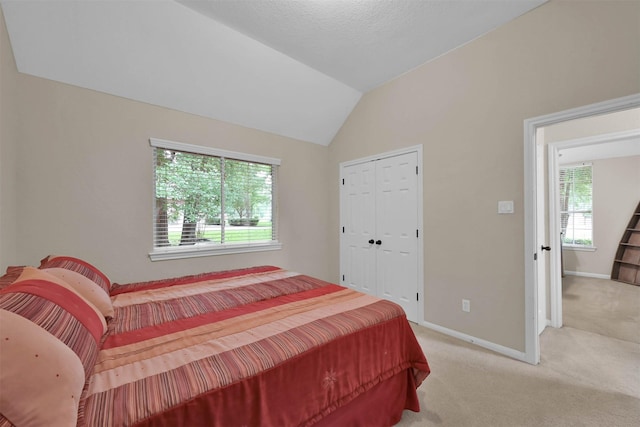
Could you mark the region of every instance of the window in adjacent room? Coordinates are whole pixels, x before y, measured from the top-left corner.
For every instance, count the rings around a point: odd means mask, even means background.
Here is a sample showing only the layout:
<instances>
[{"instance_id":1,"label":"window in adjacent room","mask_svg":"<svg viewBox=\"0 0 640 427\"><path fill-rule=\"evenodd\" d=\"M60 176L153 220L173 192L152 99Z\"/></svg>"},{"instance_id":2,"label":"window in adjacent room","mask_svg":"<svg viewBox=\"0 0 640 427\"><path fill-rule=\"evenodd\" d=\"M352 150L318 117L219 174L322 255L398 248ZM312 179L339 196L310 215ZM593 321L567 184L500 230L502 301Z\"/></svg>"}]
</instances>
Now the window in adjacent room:
<instances>
[{"instance_id":1,"label":"window in adjacent room","mask_svg":"<svg viewBox=\"0 0 640 427\"><path fill-rule=\"evenodd\" d=\"M162 140L150 139L153 150L154 171L153 250L150 254L152 260L170 259L230 253L280 249L277 236L276 199L278 159L231 152Z\"/></svg>"},{"instance_id":2,"label":"window in adjacent room","mask_svg":"<svg viewBox=\"0 0 640 427\"><path fill-rule=\"evenodd\" d=\"M560 200L561 222L563 241L564 247L583 248L593 248L593 205L592 164L581 164L580 165L564 166L560 168Z\"/></svg>"}]
</instances>

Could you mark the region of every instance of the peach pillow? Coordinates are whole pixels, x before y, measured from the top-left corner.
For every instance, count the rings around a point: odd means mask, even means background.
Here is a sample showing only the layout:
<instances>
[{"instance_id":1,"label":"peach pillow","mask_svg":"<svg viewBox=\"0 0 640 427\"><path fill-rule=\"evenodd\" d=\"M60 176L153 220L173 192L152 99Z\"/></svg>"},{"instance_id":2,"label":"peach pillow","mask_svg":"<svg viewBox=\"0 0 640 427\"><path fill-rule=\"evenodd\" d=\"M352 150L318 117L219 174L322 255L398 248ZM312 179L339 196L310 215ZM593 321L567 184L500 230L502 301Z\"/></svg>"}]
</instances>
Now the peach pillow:
<instances>
[{"instance_id":1,"label":"peach pillow","mask_svg":"<svg viewBox=\"0 0 640 427\"><path fill-rule=\"evenodd\" d=\"M100 286L82 274L63 268L57 267L55 268L45 268L40 270L56 277L68 283L74 290L91 303L107 318L113 317L114 311L110 297L104 291Z\"/></svg>"},{"instance_id":2,"label":"peach pillow","mask_svg":"<svg viewBox=\"0 0 640 427\"><path fill-rule=\"evenodd\" d=\"M68 283L52 274L48 273L44 270L37 269L33 267L25 267L22 273L14 283L5 289L5 291L11 290L13 286L27 281L36 280L53 283L54 285L58 285L67 289L77 295L85 302L87 306L93 310L100 321L102 325L102 334L106 333L107 329L107 325L104 316L98 308L91 302L85 298Z\"/></svg>"},{"instance_id":3,"label":"peach pillow","mask_svg":"<svg viewBox=\"0 0 640 427\"><path fill-rule=\"evenodd\" d=\"M0 308L0 341L0 367L0 413L14 425L19 426L76 426L78 407L85 381L85 374L82 362L76 354L66 345L44 329L26 318L6 310Z\"/></svg>"},{"instance_id":4,"label":"peach pillow","mask_svg":"<svg viewBox=\"0 0 640 427\"><path fill-rule=\"evenodd\" d=\"M107 329L104 315L66 281L48 272L31 267L25 267L15 281L0 291L0 414L14 425L55 426L73 426L77 424L79 406L86 381L94 367L101 340Z\"/></svg>"},{"instance_id":5,"label":"peach pillow","mask_svg":"<svg viewBox=\"0 0 640 427\"><path fill-rule=\"evenodd\" d=\"M107 276L94 266L86 261L76 258L68 256L50 255L41 260L40 269L59 267L78 272L93 281L99 286L108 294L110 293L111 283Z\"/></svg>"}]
</instances>

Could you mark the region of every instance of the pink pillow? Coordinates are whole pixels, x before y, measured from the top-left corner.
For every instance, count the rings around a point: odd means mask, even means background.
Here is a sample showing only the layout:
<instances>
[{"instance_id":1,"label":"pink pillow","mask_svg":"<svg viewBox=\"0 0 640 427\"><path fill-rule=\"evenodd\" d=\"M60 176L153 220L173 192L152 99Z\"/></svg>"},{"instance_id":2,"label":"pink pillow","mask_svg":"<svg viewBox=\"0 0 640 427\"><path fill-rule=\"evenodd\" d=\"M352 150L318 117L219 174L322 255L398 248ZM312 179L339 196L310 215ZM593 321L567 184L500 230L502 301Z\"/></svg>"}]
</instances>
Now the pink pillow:
<instances>
[{"instance_id":1,"label":"pink pillow","mask_svg":"<svg viewBox=\"0 0 640 427\"><path fill-rule=\"evenodd\" d=\"M92 370L94 361L90 360L93 347L98 347L107 329L105 318L99 310L91 303L85 299L66 282L44 271L29 267L25 267L18 279L0 292L0 308L20 315L30 320L44 328L64 342L76 352L88 370ZM92 340L90 348L84 342L88 339Z\"/></svg>"},{"instance_id":2,"label":"pink pillow","mask_svg":"<svg viewBox=\"0 0 640 427\"><path fill-rule=\"evenodd\" d=\"M114 309L110 297L96 283L85 276L74 271L63 268L55 267L57 268L46 268L38 271L45 272L62 280L70 285L74 290L91 303L101 312L104 317L109 318L114 316Z\"/></svg>"},{"instance_id":3,"label":"pink pillow","mask_svg":"<svg viewBox=\"0 0 640 427\"><path fill-rule=\"evenodd\" d=\"M15 282L22 272L25 266L9 266L6 271L4 275L0 277L0 290L5 288L14 282Z\"/></svg>"},{"instance_id":4,"label":"pink pillow","mask_svg":"<svg viewBox=\"0 0 640 427\"><path fill-rule=\"evenodd\" d=\"M78 407L85 382L85 373L80 359L68 346L41 327L18 314L0 308L0 338L2 342L0 349L0 385L0 413L14 425L19 426L28 425L75 426L77 422Z\"/></svg>"},{"instance_id":5,"label":"pink pillow","mask_svg":"<svg viewBox=\"0 0 640 427\"><path fill-rule=\"evenodd\" d=\"M87 262L77 258L66 256L60 256L50 255L41 260L40 269L58 267L63 268L77 272L83 275L93 281L99 286L108 294L110 293L111 284L107 276L95 267Z\"/></svg>"},{"instance_id":6,"label":"pink pillow","mask_svg":"<svg viewBox=\"0 0 640 427\"><path fill-rule=\"evenodd\" d=\"M84 298L67 282L45 271L26 266L15 282L0 291L0 371L0 414L15 425L44 425L63 426L76 425L79 405L83 398L83 389L94 367L102 338L106 330L105 318L95 306Z\"/></svg>"}]
</instances>

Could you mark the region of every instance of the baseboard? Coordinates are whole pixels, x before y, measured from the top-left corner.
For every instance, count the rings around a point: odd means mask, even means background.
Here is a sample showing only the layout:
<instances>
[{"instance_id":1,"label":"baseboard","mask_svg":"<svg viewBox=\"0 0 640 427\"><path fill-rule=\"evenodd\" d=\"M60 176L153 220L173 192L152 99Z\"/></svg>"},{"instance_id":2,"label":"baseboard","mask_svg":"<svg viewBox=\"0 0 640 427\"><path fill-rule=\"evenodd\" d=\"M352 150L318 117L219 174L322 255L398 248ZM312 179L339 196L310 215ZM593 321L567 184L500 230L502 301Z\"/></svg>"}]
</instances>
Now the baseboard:
<instances>
[{"instance_id":1,"label":"baseboard","mask_svg":"<svg viewBox=\"0 0 640 427\"><path fill-rule=\"evenodd\" d=\"M529 363L524 352L522 352L481 339L450 329L428 322L424 321L420 324L425 327L444 334L479 346L517 360Z\"/></svg>"},{"instance_id":2,"label":"baseboard","mask_svg":"<svg viewBox=\"0 0 640 427\"><path fill-rule=\"evenodd\" d=\"M611 276L610 275L593 273L582 272L570 271L564 271L565 275L577 276L595 278L610 280Z\"/></svg>"}]
</instances>

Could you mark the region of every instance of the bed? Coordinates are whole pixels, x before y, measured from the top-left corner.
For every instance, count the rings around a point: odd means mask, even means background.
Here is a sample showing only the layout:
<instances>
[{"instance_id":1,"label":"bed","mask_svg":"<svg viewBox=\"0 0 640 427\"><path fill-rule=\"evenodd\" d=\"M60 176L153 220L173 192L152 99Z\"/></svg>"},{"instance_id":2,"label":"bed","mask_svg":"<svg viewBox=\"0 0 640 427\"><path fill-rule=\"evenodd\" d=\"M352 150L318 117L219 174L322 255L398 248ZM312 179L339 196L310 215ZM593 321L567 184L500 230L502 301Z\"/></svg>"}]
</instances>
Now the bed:
<instances>
[{"instance_id":1,"label":"bed","mask_svg":"<svg viewBox=\"0 0 640 427\"><path fill-rule=\"evenodd\" d=\"M0 280L0 414L0 425L97 426L387 426L398 423L405 409L420 411L416 390L431 371L402 309L394 303L272 265L194 275L143 283L111 284L107 276L88 262L72 257L52 256L45 258L39 267L11 267Z\"/></svg>"}]
</instances>

